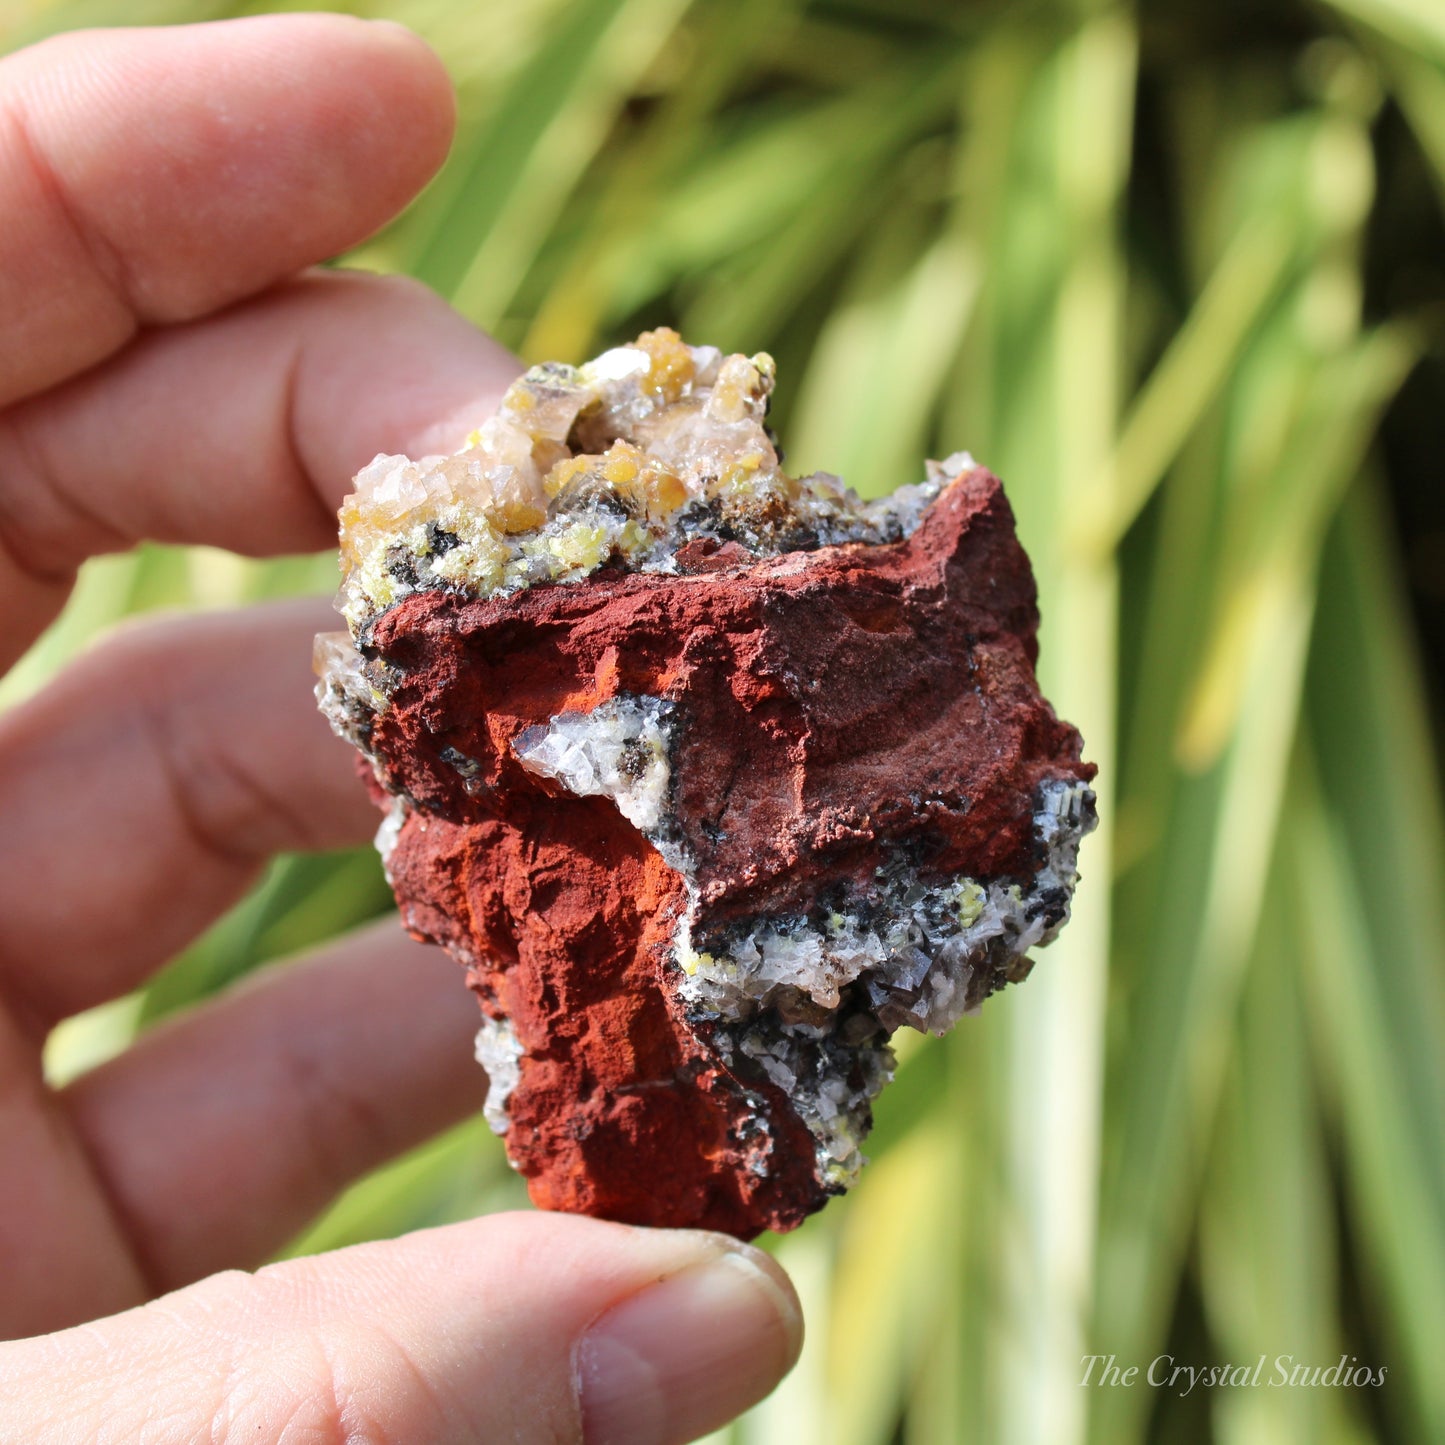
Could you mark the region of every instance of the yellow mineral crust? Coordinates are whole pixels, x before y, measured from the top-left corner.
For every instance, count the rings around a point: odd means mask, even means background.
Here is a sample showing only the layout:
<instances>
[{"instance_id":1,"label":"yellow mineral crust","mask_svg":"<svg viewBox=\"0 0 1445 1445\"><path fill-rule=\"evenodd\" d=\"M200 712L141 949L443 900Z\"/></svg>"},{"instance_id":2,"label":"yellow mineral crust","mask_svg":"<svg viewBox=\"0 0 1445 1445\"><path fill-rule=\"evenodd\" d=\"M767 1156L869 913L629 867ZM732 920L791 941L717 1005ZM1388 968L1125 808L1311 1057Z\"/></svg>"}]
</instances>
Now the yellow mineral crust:
<instances>
[{"instance_id":1,"label":"yellow mineral crust","mask_svg":"<svg viewBox=\"0 0 1445 1445\"><path fill-rule=\"evenodd\" d=\"M360 472L341 508L342 610L356 633L374 616L413 591L443 588L484 596L543 583L575 583L606 564L643 571L674 572L676 549L697 537L736 542L757 556L839 543L896 540L912 529L945 470L881 503L865 503L829 473L794 479L784 471L765 422L775 365L767 354L724 356L714 347L688 345L671 329L659 328L577 367L551 362L534 367L512 385L495 414L451 457L379 456Z\"/></svg>"}]
</instances>

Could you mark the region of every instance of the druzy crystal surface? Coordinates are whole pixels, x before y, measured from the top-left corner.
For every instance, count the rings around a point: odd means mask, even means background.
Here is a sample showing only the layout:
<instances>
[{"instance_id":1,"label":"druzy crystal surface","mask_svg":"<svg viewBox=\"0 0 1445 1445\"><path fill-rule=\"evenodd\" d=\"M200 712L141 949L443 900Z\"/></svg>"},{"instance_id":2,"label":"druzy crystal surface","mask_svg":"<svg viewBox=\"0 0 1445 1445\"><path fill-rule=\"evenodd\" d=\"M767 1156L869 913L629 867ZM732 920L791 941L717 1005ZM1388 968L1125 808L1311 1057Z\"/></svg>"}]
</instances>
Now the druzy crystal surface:
<instances>
[{"instance_id":1,"label":"druzy crystal surface","mask_svg":"<svg viewBox=\"0 0 1445 1445\"><path fill-rule=\"evenodd\" d=\"M658 330L580 367L534 367L456 457L375 459L341 509L345 631L317 639L318 698L334 726L358 747L384 817L377 839L407 927L464 963L484 1014L476 1052L490 1079L486 1114L538 1204L641 1223L719 1228L741 1236L791 1227L857 1178L874 1098L891 1076L890 1034L903 1027L941 1033L1032 966L1028 950L1050 940L1068 917L1080 840L1096 817L1079 737L1038 694L1034 582L998 480L961 453L881 502L862 502L833 475L788 476L764 422L774 369L769 357L726 356Z\"/></svg>"}]
</instances>

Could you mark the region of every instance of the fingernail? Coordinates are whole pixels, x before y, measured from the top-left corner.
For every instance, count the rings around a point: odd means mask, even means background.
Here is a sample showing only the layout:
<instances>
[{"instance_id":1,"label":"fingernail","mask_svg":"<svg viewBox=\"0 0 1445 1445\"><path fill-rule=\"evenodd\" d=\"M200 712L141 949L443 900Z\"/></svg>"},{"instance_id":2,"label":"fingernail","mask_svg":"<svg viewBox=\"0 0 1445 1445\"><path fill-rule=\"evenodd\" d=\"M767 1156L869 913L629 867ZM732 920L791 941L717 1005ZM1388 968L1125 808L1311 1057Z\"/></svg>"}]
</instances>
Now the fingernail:
<instances>
[{"instance_id":1,"label":"fingernail","mask_svg":"<svg viewBox=\"0 0 1445 1445\"><path fill-rule=\"evenodd\" d=\"M585 1445L682 1445L721 1426L769 1393L796 1361L802 1338L802 1322L795 1296L780 1269L758 1251L738 1246L651 1285L611 1309L592 1326L580 1343L577 1359Z\"/></svg>"}]
</instances>

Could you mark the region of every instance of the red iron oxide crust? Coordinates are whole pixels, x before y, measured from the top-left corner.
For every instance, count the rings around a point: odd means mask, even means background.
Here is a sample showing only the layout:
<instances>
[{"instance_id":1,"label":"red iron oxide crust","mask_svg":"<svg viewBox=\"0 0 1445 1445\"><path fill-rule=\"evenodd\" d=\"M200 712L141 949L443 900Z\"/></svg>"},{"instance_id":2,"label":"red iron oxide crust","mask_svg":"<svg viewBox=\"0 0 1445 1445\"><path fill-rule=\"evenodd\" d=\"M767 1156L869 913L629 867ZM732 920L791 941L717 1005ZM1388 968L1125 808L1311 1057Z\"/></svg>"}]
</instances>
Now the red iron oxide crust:
<instances>
[{"instance_id":1,"label":"red iron oxide crust","mask_svg":"<svg viewBox=\"0 0 1445 1445\"><path fill-rule=\"evenodd\" d=\"M1031 801L1042 779L1091 780L1079 737L1040 696L1033 674L1038 617L1032 576L998 480L978 467L948 485L908 540L887 546L852 544L758 560L734 544L694 543L677 554L682 576L601 570L586 580L481 600L443 591L416 592L381 614L362 637L362 651L389 698L365 740L387 789L413 801L388 863L407 928L460 958L485 1012L509 1017L525 1053L509 1104L508 1151L538 1205L633 1223L718 1229L741 1237L794 1227L830 1195L815 1173L814 1140L784 1093L745 1057L726 1067L678 995L672 940L685 900L685 882L607 797L577 797L522 767L511 748L523 730L625 693L670 699L680 716L669 805L685 839L707 925L805 906L841 879L862 881L901 844L938 874L1027 881L1041 868ZM765 1156L756 1123L760 1100L770 1128Z\"/></svg>"}]
</instances>

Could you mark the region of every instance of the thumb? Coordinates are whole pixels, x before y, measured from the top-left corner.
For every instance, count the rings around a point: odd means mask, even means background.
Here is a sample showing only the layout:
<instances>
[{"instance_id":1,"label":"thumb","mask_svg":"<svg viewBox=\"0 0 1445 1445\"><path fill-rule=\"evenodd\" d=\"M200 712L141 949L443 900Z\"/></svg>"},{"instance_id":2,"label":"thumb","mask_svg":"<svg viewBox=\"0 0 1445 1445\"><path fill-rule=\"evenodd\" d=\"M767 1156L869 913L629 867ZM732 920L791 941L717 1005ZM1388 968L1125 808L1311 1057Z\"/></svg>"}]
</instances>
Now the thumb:
<instances>
[{"instance_id":1,"label":"thumb","mask_svg":"<svg viewBox=\"0 0 1445 1445\"><path fill-rule=\"evenodd\" d=\"M797 1299L781 1269L761 1252L716 1234L638 1229L572 1216L518 1213L498 1215L244 1273L223 1273L136 1309L82 1327L0 1347L0 1439L51 1445L132 1441L263 1445L299 1439L449 1445L462 1441L583 1442L587 1445L679 1445L721 1425L771 1390L796 1359L802 1338Z\"/></svg>"}]
</instances>

